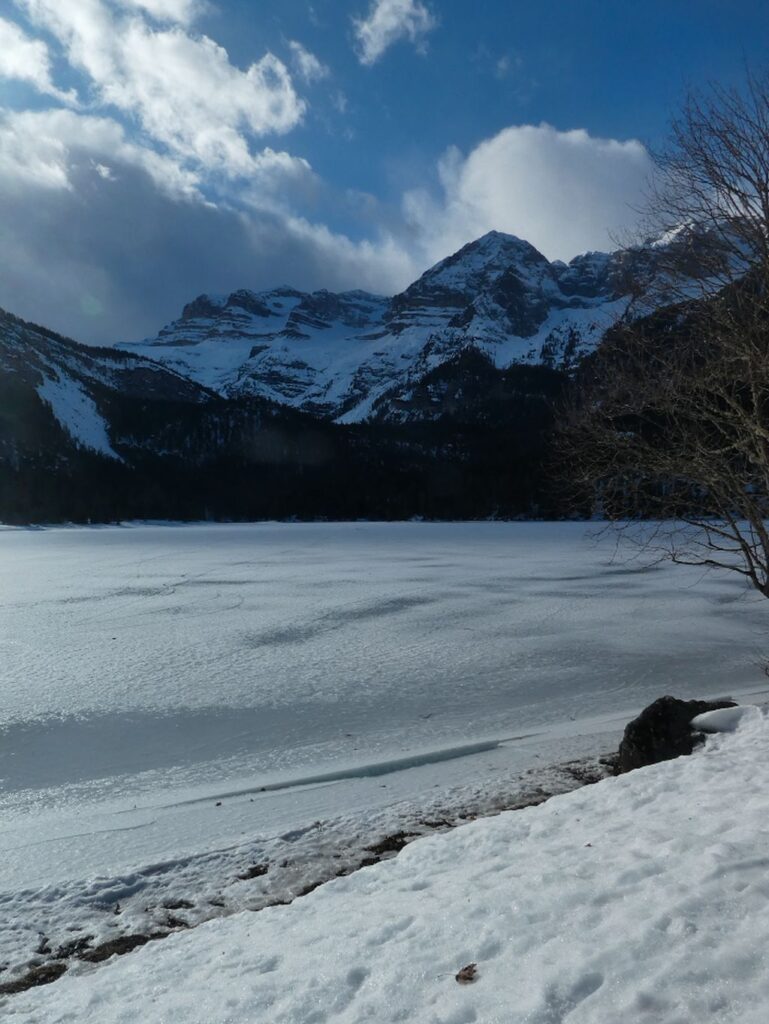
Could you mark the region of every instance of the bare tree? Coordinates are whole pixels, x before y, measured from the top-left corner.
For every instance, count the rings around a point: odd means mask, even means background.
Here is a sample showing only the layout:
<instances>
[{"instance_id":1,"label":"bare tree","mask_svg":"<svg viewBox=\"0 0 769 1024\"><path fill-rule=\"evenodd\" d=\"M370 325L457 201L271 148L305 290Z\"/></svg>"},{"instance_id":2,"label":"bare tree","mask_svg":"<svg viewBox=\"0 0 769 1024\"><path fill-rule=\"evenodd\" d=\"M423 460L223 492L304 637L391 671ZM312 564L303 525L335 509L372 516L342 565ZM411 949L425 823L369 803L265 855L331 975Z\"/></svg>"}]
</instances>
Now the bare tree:
<instances>
[{"instance_id":1,"label":"bare tree","mask_svg":"<svg viewBox=\"0 0 769 1024\"><path fill-rule=\"evenodd\" d=\"M623 521L637 517L659 522L654 536L675 561L726 568L743 574L763 595L769 597L769 251L769 77L749 76L743 91L714 87L705 95L691 96L673 125L669 147L657 157L658 173L650 193L648 221L666 242L653 250L629 248L626 262L639 278L639 293L667 306L661 313L643 316L643 306L617 328L583 369L576 398L565 420L561 443L573 479L598 501L607 517Z\"/></svg>"}]
</instances>

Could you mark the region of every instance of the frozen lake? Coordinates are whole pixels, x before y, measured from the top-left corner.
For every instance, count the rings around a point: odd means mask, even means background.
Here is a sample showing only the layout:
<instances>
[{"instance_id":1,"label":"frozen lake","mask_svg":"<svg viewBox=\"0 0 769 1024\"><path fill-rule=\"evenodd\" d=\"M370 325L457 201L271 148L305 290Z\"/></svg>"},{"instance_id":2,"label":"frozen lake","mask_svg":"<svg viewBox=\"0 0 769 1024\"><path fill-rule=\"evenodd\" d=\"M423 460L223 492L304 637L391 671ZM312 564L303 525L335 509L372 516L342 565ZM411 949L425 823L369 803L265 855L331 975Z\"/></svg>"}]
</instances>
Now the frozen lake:
<instances>
[{"instance_id":1,"label":"frozen lake","mask_svg":"<svg viewBox=\"0 0 769 1024\"><path fill-rule=\"evenodd\" d=\"M571 720L633 709L665 691L691 696L761 686L768 608L735 577L645 563L579 524L274 524L3 531L0 540L4 582L0 596L0 775L5 792L88 783L89 790L205 784L249 776L261 784L494 739Z\"/></svg>"},{"instance_id":2,"label":"frozen lake","mask_svg":"<svg viewBox=\"0 0 769 1024\"><path fill-rule=\"evenodd\" d=\"M738 577L666 565L646 565L580 524L443 523L163 526L1 531L0 662L0 892L47 891L53 883L113 876L160 861L214 851L250 837L301 828L325 815L361 812L457 784L493 787L499 772L578 754L590 735L615 746L619 729L640 707L664 693L686 696L764 692L769 602L753 594Z\"/></svg>"},{"instance_id":3,"label":"frozen lake","mask_svg":"<svg viewBox=\"0 0 769 1024\"><path fill-rule=\"evenodd\" d=\"M270 781L308 770L350 765L530 730L570 719L632 709L662 692L709 693L761 685L768 609L737 578L631 560L632 551L615 551L615 538L597 539L581 524L430 524L426 523L143 527L2 532L0 544L4 580L0 594L0 774L6 790L109 779L153 770L185 783L248 773Z\"/></svg>"}]
</instances>

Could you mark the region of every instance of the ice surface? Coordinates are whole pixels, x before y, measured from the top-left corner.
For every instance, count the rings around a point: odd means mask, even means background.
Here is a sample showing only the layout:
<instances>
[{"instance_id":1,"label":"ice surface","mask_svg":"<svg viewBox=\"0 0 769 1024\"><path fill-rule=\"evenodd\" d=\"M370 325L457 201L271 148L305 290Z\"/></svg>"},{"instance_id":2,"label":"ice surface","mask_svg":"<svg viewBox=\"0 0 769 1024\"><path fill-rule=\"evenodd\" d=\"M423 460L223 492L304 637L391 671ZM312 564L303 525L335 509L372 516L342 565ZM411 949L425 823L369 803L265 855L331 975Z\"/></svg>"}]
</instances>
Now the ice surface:
<instances>
[{"instance_id":1,"label":"ice surface","mask_svg":"<svg viewBox=\"0 0 769 1024\"><path fill-rule=\"evenodd\" d=\"M509 804L536 786L537 767L615 749L622 728L644 705L666 692L685 697L762 692L768 604L736 578L688 568L645 564L578 524L362 524L159 526L0 531L3 577L0 616L0 964L31 963L41 935L62 943L71 927L98 936L155 922L165 901L192 898L191 919L248 905L299 891L336 861L352 862L372 837L429 819L490 809L501 792ZM260 860L293 862L282 874L246 887L236 875Z\"/></svg>"},{"instance_id":2,"label":"ice surface","mask_svg":"<svg viewBox=\"0 0 769 1024\"><path fill-rule=\"evenodd\" d=\"M119 756L112 735L98 760L128 757L149 729L155 749L141 752L142 767L164 757L174 734L196 731L199 714L210 717L215 740L208 751L195 736L195 759L218 760L222 755L257 743L265 768L281 770L286 759L275 750L292 750L287 768L317 761L295 753L304 743L327 744L353 761L376 756L515 732L526 726L636 706L646 695L669 689L712 692L759 683L768 604L732 576L705 575L698 569L645 564L615 550L614 539L592 540L583 524L367 524L363 523L111 528L3 532L0 540L5 575L0 610L2 642L0 723L8 730L46 729L45 744L55 743L57 730L80 729L78 746L95 745L102 729L114 728L129 741Z\"/></svg>"},{"instance_id":3,"label":"ice surface","mask_svg":"<svg viewBox=\"0 0 769 1024\"><path fill-rule=\"evenodd\" d=\"M602 1024L612 1021L665 1024L713 1021L722 1024L765 1024L769 994L765 952L769 939L769 894L766 883L767 817L769 813L769 725L761 714L744 717L735 735L711 737L704 751L559 796L540 806L474 822L445 835L416 840L395 859L336 880L287 906L235 915L168 938L96 970L80 963L55 984L11 999L4 1011L13 1024L127 1023L141 1020L187 1024L360 1024L364 1022L426 1024ZM478 964L475 982L458 986L454 975L468 963Z\"/></svg>"}]
</instances>

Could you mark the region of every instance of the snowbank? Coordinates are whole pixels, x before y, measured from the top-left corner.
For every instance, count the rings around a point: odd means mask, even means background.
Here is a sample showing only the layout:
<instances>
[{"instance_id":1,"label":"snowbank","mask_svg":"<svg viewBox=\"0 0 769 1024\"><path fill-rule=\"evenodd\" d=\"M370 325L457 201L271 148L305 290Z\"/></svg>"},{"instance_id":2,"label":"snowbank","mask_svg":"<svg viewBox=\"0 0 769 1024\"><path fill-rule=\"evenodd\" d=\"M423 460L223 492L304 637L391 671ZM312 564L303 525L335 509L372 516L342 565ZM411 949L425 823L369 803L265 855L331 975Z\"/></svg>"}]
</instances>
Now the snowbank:
<instances>
[{"instance_id":1,"label":"snowbank","mask_svg":"<svg viewBox=\"0 0 769 1024\"><path fill-rule=\"evenodd\" d=\"M761 713L744 715L735 733L709 737L704 750L555 798L539 807L478 821L447 834L416 841L396 858L335 881L292 904L215 921L150 945L98 969L82 965L54 984L10 999L2 1010L12 1022L128 1024L139 1020L180 1024L309 1024L406 1021L410 1024L604 1024L614 1021L678 1024L709 1021L764 1024L769 1006L769 886L766 881L769 810L769 723ZM478 964L477 981L459 986L453 975L471 961Z\"/></svg>"},{"instance_id":2,"label":"snowbank","mask_svg":"<svg viewBox=\"0 0 769 1024\"><path fill-rule=\"evenodd\" d=\"M701 714L692 719L691 725L694 729L707 733L734 732L747 718L759 716L761 712L758 708L750 705L745 705L719 709Z\"/></svg>"}]
</instances>

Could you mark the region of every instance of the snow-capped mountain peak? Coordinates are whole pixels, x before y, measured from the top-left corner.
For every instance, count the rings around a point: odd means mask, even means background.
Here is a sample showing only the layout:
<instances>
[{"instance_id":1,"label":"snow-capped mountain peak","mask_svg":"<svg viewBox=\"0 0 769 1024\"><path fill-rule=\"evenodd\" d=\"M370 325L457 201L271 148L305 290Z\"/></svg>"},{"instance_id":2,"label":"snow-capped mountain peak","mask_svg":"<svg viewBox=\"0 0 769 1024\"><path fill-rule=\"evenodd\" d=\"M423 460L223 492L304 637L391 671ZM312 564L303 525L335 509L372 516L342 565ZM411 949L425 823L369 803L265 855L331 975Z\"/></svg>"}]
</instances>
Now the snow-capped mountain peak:
<instances>
[{"instance_id":1,"label":"snow-capped mountain peak","mask_svg":"<svg viewBox=\"0 0 769 1024\"><path fill-rule=\"evenodd\" d=\"M390 403L427 374L469 347L483 352L498 369L521 363L568 367L593 347L629 306L629 289L625 283L627 254L589 252L568 262L550 261L527 240L492 230L435 265L401 293L389 298L362 291L304 293L286 286L262 292L239 290L227 295L201 295L185 307L180 318L161 330L156 337L126 348L163 362L196 381L225 395L257 395L322 416L349 422L386 413ZM649 249L640 254L647 265L657 250Z\"/></svg>"}]
</instances>

